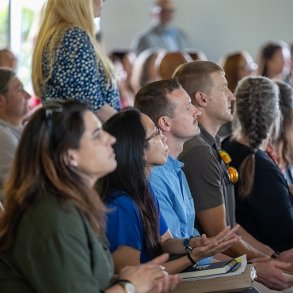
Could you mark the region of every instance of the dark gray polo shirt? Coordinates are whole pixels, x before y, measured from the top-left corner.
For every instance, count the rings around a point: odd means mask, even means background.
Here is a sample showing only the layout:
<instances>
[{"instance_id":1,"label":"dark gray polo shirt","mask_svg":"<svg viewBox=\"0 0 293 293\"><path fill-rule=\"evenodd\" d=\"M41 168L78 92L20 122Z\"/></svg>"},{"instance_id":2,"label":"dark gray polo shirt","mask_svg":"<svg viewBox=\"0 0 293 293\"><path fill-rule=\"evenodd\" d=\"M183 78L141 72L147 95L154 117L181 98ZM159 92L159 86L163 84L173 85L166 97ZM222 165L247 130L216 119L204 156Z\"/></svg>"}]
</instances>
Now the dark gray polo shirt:
<instances>
[{"instance_id":1,"label":"dark gray polo shirt","mask_svg":"<svg viewBox=\"0 0 293 293\"><path fill-rule=\"evenodd\" d=\"M219 139L213 137L200 125L201 134L193 138L185 143L183 151L179 157L180 160L184 162L184 170L192 195L194 199L196 212L216 207L225 204L226 210L226 223L232 227L235 225L235 208L234 187L227 178L227 170L225 165L221 158L220 158L216 149L219 148Z\"/></svg>"}]
</instances>

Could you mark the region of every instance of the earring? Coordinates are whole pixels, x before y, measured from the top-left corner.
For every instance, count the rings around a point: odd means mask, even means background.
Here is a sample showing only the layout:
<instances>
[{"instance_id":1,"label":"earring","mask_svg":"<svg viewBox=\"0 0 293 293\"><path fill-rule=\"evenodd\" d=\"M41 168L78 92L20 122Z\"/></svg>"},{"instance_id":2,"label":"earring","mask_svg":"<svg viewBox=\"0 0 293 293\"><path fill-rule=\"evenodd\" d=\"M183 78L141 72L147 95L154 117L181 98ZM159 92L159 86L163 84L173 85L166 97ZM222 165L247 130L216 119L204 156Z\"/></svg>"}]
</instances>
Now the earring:
<instances>
[{"instance_id":1,"label":"earring","mask_svg":"<svg viewBox=\"0 0 293 293\"><path fill-rule=\"evenodd\" d=\"M147 161L143 160L144 166L145 167L147 167Z\"/></svg>"},{"instance_id":2,"label":"earring","mask_svg":"<svg viewBox=\"0 0 293 293\"><path fill-rule=\"evenodd\" d=\"M72 161L71 163L71 167L72 166L76 168L78 167L78 163L76 161Z\"/></svg>"}]
</instances>

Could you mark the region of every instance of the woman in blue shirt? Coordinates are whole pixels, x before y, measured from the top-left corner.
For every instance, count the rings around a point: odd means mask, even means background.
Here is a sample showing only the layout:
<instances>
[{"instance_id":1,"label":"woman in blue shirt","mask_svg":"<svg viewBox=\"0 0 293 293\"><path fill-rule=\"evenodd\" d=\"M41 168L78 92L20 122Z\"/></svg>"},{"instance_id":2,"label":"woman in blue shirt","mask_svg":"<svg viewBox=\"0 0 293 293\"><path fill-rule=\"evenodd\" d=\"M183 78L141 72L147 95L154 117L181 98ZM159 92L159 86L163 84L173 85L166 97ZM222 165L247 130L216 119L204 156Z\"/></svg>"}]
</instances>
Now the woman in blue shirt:
<instances>
[{"instance_id":1,"label":"woman in blue shirt","mask_svg":"<svg viewBox=\"0 0 293 293\"><path fill-rule=\"evenodd\" d=\"M238 239L231 231L222 231L217 239L208 239L204 236L195 240L187 253L184 248L182 239L173 239L160 213L158 204L153 196L147 181L151 168L165 163L168 155L168 148L166 144L166 138L156 127L149 117L134 110L128 110L115 115L105 123L104 129L116 137L117 141L114 147L116 153L117 169L99 181L99 187L108 207L107 235L114 261L116 272L126 265L135 264L147 261L158 255L163 251L173 254L183 254L185 255L165 264L166 270L170 272L179 272L203 258L224 250Z\"/></svg>"}]
</instances>

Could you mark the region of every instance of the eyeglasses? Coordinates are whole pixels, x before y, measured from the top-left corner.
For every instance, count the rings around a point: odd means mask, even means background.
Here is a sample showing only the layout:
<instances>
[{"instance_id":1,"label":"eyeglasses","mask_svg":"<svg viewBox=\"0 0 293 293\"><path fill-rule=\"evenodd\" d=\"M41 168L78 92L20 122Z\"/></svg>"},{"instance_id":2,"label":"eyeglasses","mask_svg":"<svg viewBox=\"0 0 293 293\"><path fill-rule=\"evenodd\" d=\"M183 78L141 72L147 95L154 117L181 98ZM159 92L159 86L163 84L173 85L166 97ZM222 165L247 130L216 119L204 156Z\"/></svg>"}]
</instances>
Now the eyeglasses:
<instances>
[{"instance_id":1,"label":"eyeglasses","mask_svg":"<svg viewBox=\"0 0 293 293\"><path fill-rule=\"evenodd\" d=\"M146 141L149 141L155 137L161 134L161 130L158 128L156 128L156 131L147 138L146 137Z\"/></svg>"},{"instance_id":2,"label":"eyeglasses","mask_svg":"<svg viewBox=\"0 0 293 293\"><path fill-rule=\"evenodd\" d=\"M229 166L229 165L232 160L230 156L226 151L222 150L218 150L219 155L225 164L228 172L229 181L234 184L238 182L239 177L238 172L234 167Z\"/></svg>"}]
</instances>

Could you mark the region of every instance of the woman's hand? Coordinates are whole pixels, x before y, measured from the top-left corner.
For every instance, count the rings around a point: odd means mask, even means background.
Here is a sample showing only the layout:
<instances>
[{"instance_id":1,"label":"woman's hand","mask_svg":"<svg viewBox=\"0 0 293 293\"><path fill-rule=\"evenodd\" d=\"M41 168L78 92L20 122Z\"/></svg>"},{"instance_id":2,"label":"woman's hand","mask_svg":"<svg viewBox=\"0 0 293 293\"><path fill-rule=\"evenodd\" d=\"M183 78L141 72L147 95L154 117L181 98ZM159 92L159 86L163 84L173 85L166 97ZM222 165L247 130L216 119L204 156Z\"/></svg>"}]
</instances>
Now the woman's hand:
<instances>
[{"instance_id":1,"label":"woman's hand","mask_svg":"<svg viewBox=\"0 0 293 293\"><path fill-rule=\"evenodd\" d=\"M200 240L193 244L190 242L191 246L194 245L201 245L199 246L193 246L193 248L190 254L192 258L195 261L199 260L205 257L211 256L215 254L220 253L222 252L241 239L242 238L234 233L238 230L239 226L237 225L235 228L231 229L228 227L224 228L219 234L213 237L209 238L208 239L204 233L201 238L202 239L197 238L193 240Z\"/></svg>"},{"instance_id":2,"label":"woman's hand","mask_svg":"<svg viewBox=\"0 0 293 293\"><path fill-rule=\"evenodd\" d=\"M196 238L192 238L189 243L189 244L192 248L206 245L217 242L218 243L232 239L238 230L240 226L238 225L237 225L232 229L229 228L231 227L226 227L219 233L216 236L208 238L206 235L207 234L202 234L201 237Z\"/></svg>"},{"instance_id":3,"label":"woman's hand","mask_svg":"<svg viewBox=\"0 0 293 293\"><path fill-rule=\"evenodd\" d=\"M141 265L135 266L128 266L124 268L120 271L118 275L118 279L125 279L130 281L135 287L137 293L145 293L150 292L157 293L166 292L174 289L180 281L179 275L170 275L166 272L164 267L162 266L168 259L168 254L164 254L149 262Z\"/></svg>"}]
</instances>

